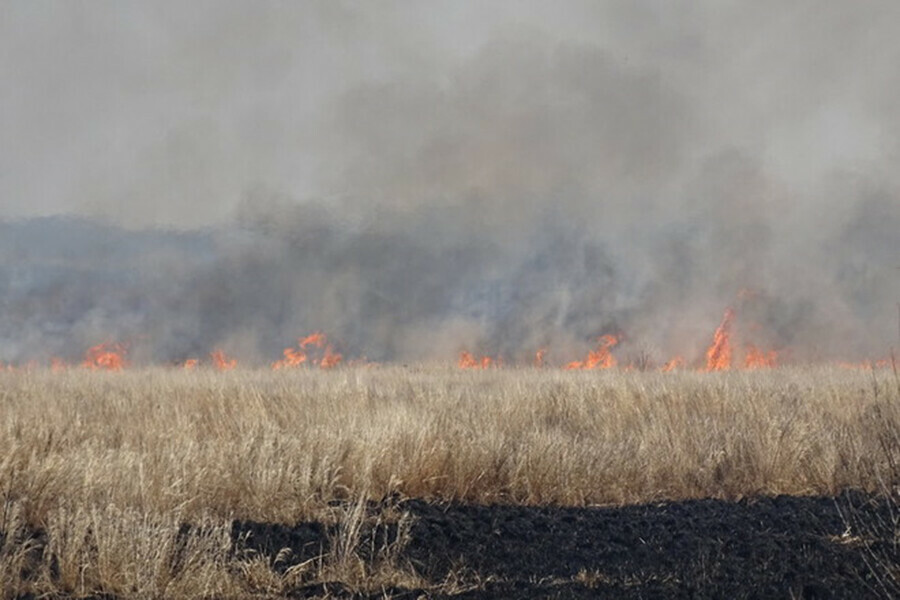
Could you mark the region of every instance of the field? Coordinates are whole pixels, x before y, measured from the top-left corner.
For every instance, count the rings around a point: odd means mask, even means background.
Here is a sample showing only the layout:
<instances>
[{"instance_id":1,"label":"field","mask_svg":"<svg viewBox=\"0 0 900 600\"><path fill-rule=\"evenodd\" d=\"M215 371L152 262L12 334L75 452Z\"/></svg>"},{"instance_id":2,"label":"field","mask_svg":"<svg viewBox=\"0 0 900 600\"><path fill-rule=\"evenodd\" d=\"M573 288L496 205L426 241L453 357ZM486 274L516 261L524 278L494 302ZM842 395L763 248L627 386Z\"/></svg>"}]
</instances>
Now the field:
<instances>
[{"instance_id":1,"label":"field","mask_svg":"<svg viewBox=\"0 0 900 600\"><path fill-rule=\"evenodd\" d=\"M891 487L900 464L900 384L891 369L788 368L727 372L582 372L518 368L466 371L436 366L228 372L150 368L114 372L27 370L0 374L0 597L217 598L359 595L377 597L457 596L462 597L712 597L754 585L776 597L816 597L839 590L876 597L893 591L893 503L876 494Z\"/></svg>"}]
</instances>

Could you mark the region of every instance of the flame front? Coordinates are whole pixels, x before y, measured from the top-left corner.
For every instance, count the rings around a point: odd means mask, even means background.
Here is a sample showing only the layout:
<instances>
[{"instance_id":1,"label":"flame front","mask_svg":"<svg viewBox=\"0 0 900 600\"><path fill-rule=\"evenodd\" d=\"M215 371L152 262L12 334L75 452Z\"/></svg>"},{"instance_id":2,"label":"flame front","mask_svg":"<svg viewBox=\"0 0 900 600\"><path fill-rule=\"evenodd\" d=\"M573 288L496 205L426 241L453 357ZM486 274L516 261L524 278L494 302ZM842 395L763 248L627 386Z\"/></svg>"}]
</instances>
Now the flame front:
<instances>
[{"instance_id":1,"label":"flame front","mask_svg":"<svg viewBox=\"0 0 900 600\"><path fill-rule=\"evenodd\" d=\"M458 367L465 369L487 369L493 366L501 366L503 362L499 359L495 359L487 355L477 358L467 351L461 351L458 361Z\"/></svg>"},{"instance_id":2,"label":"flame front","mask_svg":"<svg viewBox=\"0 0 900 600\"><path fill-rule=\"evenodd\" d=\"M315 332L299 340L299 348L305 349L311 346L318 348L322 348L326 345L327 341L325 334L321 332Z\"/></svg>"},{"instance_id":3,"label":"flame front","mask_svg":"<svg viewBox=\"0 0 900 600\"><path fill-rule=\"evenodd\" d=\"M756 369L773 368L783 363L793 364L794 351L789 347L767 350L746 341L755 337L762 328L753 322L745 323L749 318L739 314L731 307L727 307L705 353L705 361L696 355L676 355L663 364L656 362L647 352L633 361L620 363L611 351L624 339L618 334L607 334L598 338L596 347L588 352L584 359L570 362L563 367L568 370L585 370L618 368L624 372L655 368L664 373L682 369L694 369L702 371L725 371L731 369ZM366 359L351 358L347 364L343 355L337 351L324 333L317 331L297 339L297 345L283 349L282 358L271 363L271 369L295 368L305 364L328 370L345 363L350 366L371 365ZM128 344L106 342L89 348L80 363L81 367L93 370L118 371L130 366L126 358ZM196 358L167 362L169 366L189 370L208 364L220 371L236 369L238 361L216 348L209 355L209 362ZM485 369L505 366L502 358L461 351L457 364L461 369ZM894 365L893 360L881 359L861 362L830 362L835 366L857 369L887 368ZM38 363L34 360L24 363L0 364L0 371L14 371L38 368ZM550 349L542 346L534 353L531 366L541 368L546 366L545 358ZM51 357L48 368L56 373L71 368L62 358ZM746 298L749 292L742 291L738 298Z\"/></svg>"},{"instance_id":4,"label":"flame front","mask_svg":"<svg viewBox=\"0 0 900 600\"><path fill-rule=\"evenodd\" d=\"M341 362L343 358L341 354L334 351L330 344L325 346L325 351L323 356L319 363L320 368L327 369L337 366Z\"/></svg>"},{"instance_id":5,"label":"flame front","mask_svg":"<svg viewBox=\"0 0 900 600\"><path fill-rule=\"evenodd\" d=\"M598 340L598 349L589 352L587 357L582 361L574 361L567 364L565 368L569 370L581 369L585 370L614 368L617 364L617 359L611 354L611 348L619 343L619 338L614 335L603 335Z\"/></svg>"},{"instance_id":6,"label":"flame front","mask_svg":"<svg viewBox=\"0 0 900 600\"><path fill-rule=\"evenodd\" d=\"M479 368L479 362L472 354L467 351L461 351L458 361L458 367L463 369L472 368Z\"/></svg>"},{"instance_id":7,"label":"flame front","mask_svg":"<svg viewBox=\"0 0 900 600\"><path fill-rule=\"evenodd\" d=\"M311 362L323 369L333 368L342 362L344 356L334 350L333 346L329 343L324 333L316 332L298 339L298 348L288 347L283 350L283 358L272 363L271 367L276 370L286 368L298 367L304 363ZM311 360L308 352L310 348L324 349L321 358Z\"/></svg>"},{"instance_id":8,"label":"flame front","mask_svg":"<svg viewBox=\"0 0 900 600\"><path fill-rule=\"evenodd\" d=\"M727 308L720 326L716 329L712 343L706 353L707 360L706 371L716 371L727 370L731 368L732 351L730 341L731 327L734 317L734 312L731 308Z\"/></svg>"},{"instance_id":9,"label":"flame front","mask_svg":"<svg viewBox=\"0 0 900 600\"><path fill-rule=\"evenodd\" d=\"M664 372L669 372L673 371L678 368L684 367L685 363L684 359L680 356L676 356L663 365L660 370Z\"/></svg>"},{"instance_id":10,"label":"flame front","mask_svg":"<svg viewBox=\"0 0 900 600\"><path fill-rule=\"evenodd\" d=\"M97 370L118 371L123 369L127 364L125 360L126 349L124 345L120 344L106 343L102 343L88 349L85 354L82 364L83 367L93 370Z\"/></svg>"},{"instance_id":11,"label":"flame front","mask_svg":"<svg viewBox=\"0 0 900 600\"><path fill-rule=\"evenodd\" d=\"M217 349L210 353L210 358L212 361L215 368L220 371L227 371L235 369L237 365L237 360L229 357L221 350Z\"/></svg>"},{"instance_id":12,"label":"flame front","mask_svg":"<svg viewBox=\"0 0 900 600\"><path fill-rule=\"evenodd\" d=\"M279 369L299 366L307 361L307 354L303 351L288 347L283 350L283 359L272 363L272 369L278 370Z\"/></svg>"},{"instance_id":13,"label":"flame front","mask_svg":"<svg viewBox=\"0 0 900 600\"><path fill-rule=\"evenodd\" d=\"M746 348L746 353L744 361L745 369L774 368L777 364L777 352L773 350L766 352L759 349L752 344L748 344Z\"/></svg>"}]
</instances>

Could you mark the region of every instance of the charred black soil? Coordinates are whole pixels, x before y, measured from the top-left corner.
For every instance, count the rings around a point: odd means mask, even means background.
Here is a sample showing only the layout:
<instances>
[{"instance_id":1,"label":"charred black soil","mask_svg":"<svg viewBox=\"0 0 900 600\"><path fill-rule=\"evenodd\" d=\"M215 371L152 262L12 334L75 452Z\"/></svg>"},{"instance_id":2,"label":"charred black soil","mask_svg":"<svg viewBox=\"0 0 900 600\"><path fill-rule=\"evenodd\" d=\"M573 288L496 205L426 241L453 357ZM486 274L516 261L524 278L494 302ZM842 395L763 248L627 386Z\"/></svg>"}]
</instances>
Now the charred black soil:
<instances>
[{"instance_id":1,"label":"charred black soil","mask_svg":"<svg viewBox=\"0 0 900 600\"><path fill-rule=\"evenodd\" d=\"M359 594L342 581L298 585L287 596L294 598L368 597L375 598L623 598L627 599L730 598L896 598L899 558L896 505L875 497L850 492L839 497L759 497L740 501L698 500L618 507L575 508L502 505L488 506L429 502L413 499L368 504L350 552L366 563L378 562L389 548L393 568L405 569L424 584L415 589L379 589L377 593ZM232 523L232 555L236 561L260 556L282 574L298 564L327 561L334 553L343 525L310 522L287 525L252 522ZM36 562L49 550L42 532L35 532L29 541ZM335 504L335 510L347 516L353 508ZM188 536L192 526L184 525L181 532ZM106 594L91 597L115 600Z\"/></svg>"},{"instance_id":2,"label":"charred black soil","mask_svg":"<svg viewBox=\"0 0 900 600\"><path fill-rule=\"evenodd\" d=\"M878 582L879 571L899 561L887 504L855 494L836 498L782 496L739 501L699 500L613 508L581 508L437 504L408 499L397 507L414 518L402 556L417 573L433 583L458 582L456 598L874 598L891 596ZM297 563L321 553L329 538L328 527L307 523L291 527L235 522L234 534L241 544L272 556L285 546L293 549L291 562ZM393 590L395 597L442 597L433 592ZM390 540L393 534L388 528L365 534ZM327 591L318 586L297 593L314 595ZM340 595L342 588L333 586L328 591Z\"/></svg>"}]
</instances>

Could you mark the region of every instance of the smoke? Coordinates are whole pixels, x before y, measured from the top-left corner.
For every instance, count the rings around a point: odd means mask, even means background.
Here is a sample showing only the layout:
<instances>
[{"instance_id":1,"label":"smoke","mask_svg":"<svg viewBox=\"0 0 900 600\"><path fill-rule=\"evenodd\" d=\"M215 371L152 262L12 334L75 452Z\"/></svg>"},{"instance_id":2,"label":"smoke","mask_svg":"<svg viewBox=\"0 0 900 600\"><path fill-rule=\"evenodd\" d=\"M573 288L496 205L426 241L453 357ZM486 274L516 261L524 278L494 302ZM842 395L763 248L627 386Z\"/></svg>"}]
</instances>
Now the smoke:
<instances>
[{"instance_id":1,"label":"smoke","mask_svg":"<svg viewBox=\"0 0 900 600\"><path fill-rule=\"evenodd\" d=\"M20 89L0 91L0 123L12 134L0 142L0 289L0 361L76 357L87 347L109 339L128 342L136 362L176 361L221 347L247 361L268 362L304 333L324 329L346 353L378 360L448 359L464 348L521 360L548 346L550 361L562 362L584 351L603 333L623 335L615 352L662 362L672 356L700 357L727 305L736 308L738 341L775 349L793 360L853 359L884 354L897 340L895 303L900 296L900 179L896 174L900 45L890 26L899 11L892 2L694 3L679 7L653 2L570 3L566 12L525 3L495 4L489 9L395 4L380 8L331 2L298 6L223 4L160 8L114 3L106 14L68 5L59 18L30 3L12 3L0 63L5 75L30 76Z\"/></svg>"}]
</instances>

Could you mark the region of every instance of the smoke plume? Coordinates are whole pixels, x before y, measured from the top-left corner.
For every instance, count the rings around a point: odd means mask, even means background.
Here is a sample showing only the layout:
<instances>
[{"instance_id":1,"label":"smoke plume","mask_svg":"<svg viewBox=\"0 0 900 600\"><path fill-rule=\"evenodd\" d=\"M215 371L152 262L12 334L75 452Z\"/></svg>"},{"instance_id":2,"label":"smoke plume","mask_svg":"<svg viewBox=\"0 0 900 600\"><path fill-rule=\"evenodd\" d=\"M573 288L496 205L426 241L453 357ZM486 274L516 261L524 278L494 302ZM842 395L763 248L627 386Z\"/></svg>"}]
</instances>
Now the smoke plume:
<instances>
[{"instance_id":1,"label":"smoke plume","mask_svg":"<svg viewBox=\"0 0 900 600\"><path fill-rule=\"evenodd\" d=\"M0 361L76 359L86 347L109 339L128 343L133 361L164 363L223 349L253 364L273 360L301 334L324 330L346 354L382 361L449 360L463 349L525 361L542 347L557 364L579 355L605 333L622 336L615 352L660 363L677 354L698 362L727 306L736 309L738 343L770 348L797 362L875 357L897 344L897 302L900 298L900 177L896 172L900 42L893 31L900 9L894 2L629 3L569 3L558 9L519 1L469 9L452 4L248 3L58 6L58 15L29 2L12 3L0 28L0 72L20 83L0 93L0 259Z\"/></svg>"}]
</instances>

